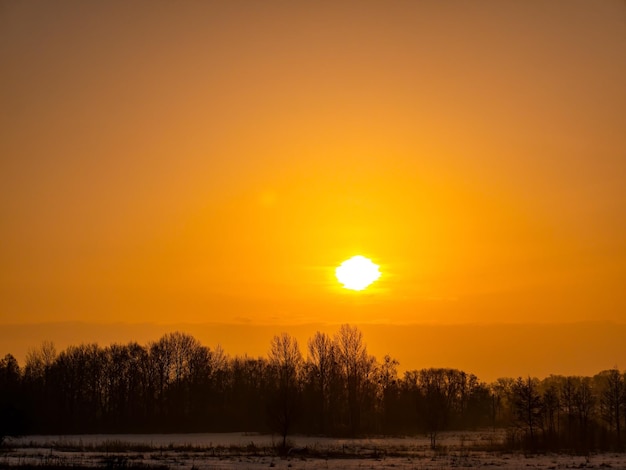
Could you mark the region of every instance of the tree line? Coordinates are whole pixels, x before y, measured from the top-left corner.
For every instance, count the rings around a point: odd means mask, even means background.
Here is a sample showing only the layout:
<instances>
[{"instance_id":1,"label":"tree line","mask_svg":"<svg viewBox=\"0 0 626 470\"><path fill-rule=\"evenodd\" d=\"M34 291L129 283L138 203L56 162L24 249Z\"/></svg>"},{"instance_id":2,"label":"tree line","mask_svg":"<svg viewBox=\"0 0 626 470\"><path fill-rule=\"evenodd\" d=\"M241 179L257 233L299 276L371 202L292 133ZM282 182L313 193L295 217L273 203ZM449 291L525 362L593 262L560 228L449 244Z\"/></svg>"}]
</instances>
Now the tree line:
<instances>
[{"instance_id":1,"label":"tree line","mask_svg":"<svg viewBox=\"0 0 626 470\"><path fill-rule=\"evenodd\" d=\"M0 361L0 438L5 435L137 432L207 432L248 431L273 432L280 435L285 447L289 433L341 436L429 434L433 448L441 431L505 427L508 447L532 450L624 450L623 430L626 413L626 375L615 368L590 377L502 378L488 384L475 376L456 369L429 368L398 373L398 362L387 354L381 361L369 354L360 329L344 324L334 336L317 332L307 342L305 354L294 337L284 332L271 340L267 357L229 356L219 347L211 349L186 333L174 332L144 346L134 342L101 347L94 343L71 346L58 353L50 341L29 352L22 368L10 353Z\"/></svg>"}]
</instances>

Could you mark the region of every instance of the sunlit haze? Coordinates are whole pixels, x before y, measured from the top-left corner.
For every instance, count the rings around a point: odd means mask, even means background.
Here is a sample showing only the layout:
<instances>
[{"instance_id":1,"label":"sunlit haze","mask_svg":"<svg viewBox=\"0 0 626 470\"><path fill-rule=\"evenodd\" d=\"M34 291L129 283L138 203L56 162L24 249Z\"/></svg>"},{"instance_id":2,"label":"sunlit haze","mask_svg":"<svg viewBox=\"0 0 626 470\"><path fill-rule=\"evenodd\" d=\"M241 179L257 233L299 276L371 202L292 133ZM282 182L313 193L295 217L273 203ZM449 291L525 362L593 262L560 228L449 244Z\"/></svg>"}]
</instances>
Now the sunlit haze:
<instances>
[{"instance_id":1,"label":"sunlit haze","mask_svg":"<svg viewBox=\"0 0 626 470\"><path fill-rule=\"evenodd\" d=\"M171 329L183 329L212 347L220 342L230 354L266 355L272 334L292 331L302 343L317 330L333 332L344 322L361 327L370 352L397 357L401 369L435 366L461 367L485 380L506 374L593 373L613 366L626 367L626 351L612 335L625 331L626 314L626 7L621 0L488 1L186 2L63 1L2 2L0 12L0 355L13 352L21 363L27 350L49 339L61 347L88 341L148 341ZM350 292L334 276L339 263L360 252L380 267L381 277L361 292Z\"/></svg>"}]
</instances>

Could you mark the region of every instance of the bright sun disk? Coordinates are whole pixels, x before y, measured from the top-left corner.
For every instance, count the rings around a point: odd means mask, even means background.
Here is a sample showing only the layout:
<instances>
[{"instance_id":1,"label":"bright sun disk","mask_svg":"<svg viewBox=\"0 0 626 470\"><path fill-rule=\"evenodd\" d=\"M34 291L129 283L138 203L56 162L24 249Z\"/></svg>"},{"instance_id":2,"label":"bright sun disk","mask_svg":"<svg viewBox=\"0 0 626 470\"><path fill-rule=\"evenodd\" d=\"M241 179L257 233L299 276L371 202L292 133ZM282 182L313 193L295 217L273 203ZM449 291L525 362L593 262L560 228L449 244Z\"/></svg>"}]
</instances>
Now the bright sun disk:
<instances>
[{"instance_id":1,"label":"bright sun disk","mask_svg":"<svg viewBox=\"0 0 626 470\"><path fill-rule=\"evenodd\" d=\"M379 270L379 266L375 264L367 258L359 255L357 255L341 263L336 269L335 273L338 280L344 288L359 291L364 289L379 278L381 274Z\"/></svg>"}]
</instances>

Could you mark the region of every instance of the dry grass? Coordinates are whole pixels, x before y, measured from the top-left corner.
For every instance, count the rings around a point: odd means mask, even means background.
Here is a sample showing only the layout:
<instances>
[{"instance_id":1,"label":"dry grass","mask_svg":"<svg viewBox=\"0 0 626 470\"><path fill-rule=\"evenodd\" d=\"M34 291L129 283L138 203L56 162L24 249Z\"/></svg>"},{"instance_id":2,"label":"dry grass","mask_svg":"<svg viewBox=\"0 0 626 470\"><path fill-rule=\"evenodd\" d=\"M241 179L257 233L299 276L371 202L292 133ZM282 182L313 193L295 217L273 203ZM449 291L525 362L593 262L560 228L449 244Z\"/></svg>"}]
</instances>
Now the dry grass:
<instances>
[{"instance_id":1,"label":"dry grass","mask_svg":"<svg viewBox=\"0 0 626 470\"><path fill-rule=\"evenodd\" d=\"M443 433L436 448L431 450L428 436L397 438L336 439L294 436L287 452L280 452L272 436L236 434L222 435L86 436L58 437L34 436L13 441L0 456L0 468L41 469L73 469L100 468L113 469L240 470L259 470L264 468L316 470L361 470L368 469L419 470L438 470L452 468L475 468L494 467L505 469L626 468L626 454L600 454L588 456L579 456L563 454L525 455L519 452L506 452L503 446L504 434L487 431L458 433Z\"/></svg>"}]
</instances>

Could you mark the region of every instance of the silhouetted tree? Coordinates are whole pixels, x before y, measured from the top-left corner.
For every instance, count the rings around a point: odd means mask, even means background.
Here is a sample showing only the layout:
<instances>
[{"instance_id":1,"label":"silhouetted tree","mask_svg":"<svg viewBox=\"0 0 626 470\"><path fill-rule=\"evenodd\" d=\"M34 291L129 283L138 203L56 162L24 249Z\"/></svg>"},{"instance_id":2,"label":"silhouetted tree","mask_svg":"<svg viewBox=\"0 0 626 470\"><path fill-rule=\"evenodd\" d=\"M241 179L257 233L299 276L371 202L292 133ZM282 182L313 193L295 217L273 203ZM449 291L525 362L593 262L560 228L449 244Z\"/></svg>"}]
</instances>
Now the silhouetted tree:
<instances>
[{"instance_id":1,"label":"silhouetted tree","mask_svg":"<svg viewBox=\"0 0 626 470\"><path fill-rule=\"evenodd\" d=\"M543 429L544 427L546 445L551 448L557 448L558 430L560 411L559 393L555 384L551 383L545 387L542 397L544 422Z\"/></svg>"},{"instance_id":2,"label":"silhouetted tree","mask_svg":"<svg viewBox=\"0 0 626 470\"><path fill-rule=\"evenodd\" d=\"M515 412L516 423L524 430L527 436L531 449L536 449L537 441L537 431L541 428L543 415L543 402L538 390L539 386L538 381L529 377L525 380L520 377L515 382L513 388Z\"/></svg>"},{"instance_id":3,"label":"silhouetted tree","mask_svg":"<svg viewBox=\"0 0 626 470\"><path fill-rule=\"evenodd\" d=\"M105 415L103 419L103 427L110 431L139 431L145 424L149 414L148 405L151 401L151 389L148 383L149 372L148 365L148 353L143 347L136 343L130 343L126 345L113 344L104 349L105 365L103 372L104 388L105 386L104 401Z\"/></svg>"},{"instance_id":4,"label":"silhouetted tree","mask_svg":"<svg viewBox=\"0 0 626 470\"><path fill-rule=\"evenodd\" d=\"M579 449L585 451L589 450L592 446L590 432L591 422L594 415L596 400L594 396L590 378L584 377L579 382L574 394L573 400L578 420L579 440Z\"/></svg>"},{"instance_id":5,"label":"silhouetted tree","mask_svg":"<svg viewBox=\"0 0 626 470\"><path fill-rule=\"evenodd\" d=\"M489 385L482 383L474 375L454 369L427 369L408 371L399 379L396 360L386 355L381 363L368 354L361 332L351 325L343 325L332 340L327 334L317 333L308 341L308 359L303 361L295 338L285 334L273 338L267 358L229 357L219 347L212 350L187 334L174 332L144 346L135 343L110 345L102 348L95 344L71 345L57 355L53 343L45 343L28 353L23 371L11 355L0 361L0 428L4 432L54 433L224 431L279 431L284 448L288 434L295 432L339 435L369 433L411 433L422 430L430 434L433 447L437 446L439 433L448 429L469 429L486 425L505 426L513 422L524 432L526 449L566 449L578 452L623 447L621 434L624 424L624 376L616 369L605 371L592 378L551 376L541 381L503 378Z\"/></svg>"},{"instance_id":6,"label":"silhouetted tree","mask_svg":"<svg viewBox=\"0 0 626 470\"><path fill-rule=\"evenodd\" d=\"M345 382L347 391L347 399L349 422L349 428L353 436L357 435L360 430L360 420L361 416L360 403L361 398L360 393L365 375L368 373L371 365L367 354L367 350L362 337L362 332L355 327L345 324L341 326L335 338L335 345L337 353L337 358L340 365Z\"/></svg>"},{"instance_id":7,"label":"silhouetted tree","mask_svg":"<svg viewBox=\"0 0 626 470\"><path fill-rule=\"evenodd\" d=\"M605 384L600 398L603 412L603 417L609 425L610 430L615 433L615 438L618 450L622 446L621 431L621 422L623 417L626 397L626 388L624 378L616 367L604 373L600 374L604 380Z\"/></svg>"},{"instance_id":8,"label":"silhouetted tree","mask_svg":"<svg viewBox=\"0 0 626 470\"><path fill-rule=\"evenodd\" d=\"M231 361L225 378L226 380L224 391L224 412L222 419L223 429L230 430L244 429L259 430L267 430L267 425L269 398L275 385L267 360L263 358L252 358L245 356L243 357L236 357Z\"/></svg>"},{"instance_id":9,"label":"silhouetted tree","mask_svg":"<svg viewBox=\"0 0 626 470\"><path fill-rule=\"evenodd\" d=\"M97 429L99 424L98 419L102 414L104 406L104 376L103 372L106 359L104 351L95 344L82 344L77 346L70 346L64 351L60 353L54 364L52 372L56 387L56 398L58 399L65 432L93 432Z\"/></svg>"},{"instance_id":10,"label":"silhouetted tree","mask_svg":"<svg viewBox=\"0 0 626 470\"><path fill-rule=\"evenodd\" d=\"M383 424L383 428L387 432L392 429L397 414L394 405L398 400L399 393L397 368L399 362L387 354L384 357L379 369L379 382L381 397L381 404Z\"/></svg>"},{"instance_id":11,"label":"silhouetted tree","mask_svg":"<svg viewBox=\"0 0 626 470\"><path fill-rule=\"evenodd\" d=\"M17 435L24 431L25 419L21 396L21 371L18 362L11 354L7 354L0 362L0 444L4 441L5 437Z\"/></svg>"},{"instance_id":12,"label":"silhouetted tree","mask_svg":"<svg viewBox=\"0 0 626 470\"><path fill-rule=\"evenodd\" d=\"M469 428L473 429L475 428L488 426L492 423L491 418L492 396L491 398L490 389L486 383L479 381L477 377L471 374L468 380L468 389L465 408L462 418L455 426L463 429Z\"/></svg>"},{"instance_id":13,"label":"silhouetted tree","mask_svg":"<svg viewBox=\"0 0 626 470\"><path fill-rule=\"evenodd\" d=\"M335 345L330 337L324 333L316 332L314 336L308 341L308 349L309 353L308 362L310 365L310 371L313 379L314 391L318 398L317 403L317 414L319 425L319 432L323 434L327 431L326 424L326 418L331 408L331 385L337 376L337 357Z\"/></svg>"},{"instance_id":14,"label":"silhouetted tree","mask_svg":"<svg viewBox=\"0 0 626 470\"><path fill-rule=\"evenodd\" d=\"M57 356L56 348L53 342L49 341L43 341L39 348L31 349L26 353L26 360L24 368L24 376L29 380L45 380L45 376L47 372L53 364Z\"/></svg>"},{"instance_id":15,"label":"silhouetted tree","mask_svg":"<svg viewBox=\"0 0 626 470\"><path fill-rule=\"evenodd\" d=\"M418 376L421 393L422 402L420 410L424 418L425 430L429 434L431 442L431 448L436 448L439 433L447 428L454 399L455 399L457 383L454 377L455 371L450 369L431 368L420 370Z\"/></svg>"},{"instance_id":16,"label":"silhouetted tree","mask_svg":"<svg viewBox=\"0 0 626 470\"><path fill-rule=\"evenodd\" d=\"M301 353L298 346L297 340L285 332L279 336L273 336L269 353L269 363L274 375L274 395L270 405L270 422L273 428L279 432L282 438L282 449L286 450L288 433L292 428L297 416L300 399L300 391L299 376L303 362Z\"/></svg>"},{"instance_id":17,"label":"silhouetted tree","mask_svg":"<svg viewBox=\"0 0 626 470\"><path fill-rule=\"evenodd\" d=\"M24 399L28 410L28 420L32 425L32 431L39 432L46 432L59 418L57 415L57 407L51 405L51 401L54 391L51 381L51 372L57 357L56 349L53 342L45 341L38 348L30 349L27 353L24 367L23 380L23 390L25 395Z\"/></svg>"},{"instance_id":18,"label":"silhouetted tree","mask_svg":"<svg viewBox=\"0 0 626 470\"><path fill-rule=\"evenodd\" d=\"M576 425L575 396L577 378L571 377L566 377L561 385L560 392L560 399L561 407L565 415L565 422L567 431L565 439L566 437L567 446L571 448L574 444L574 440Z\"/></svg>"}]
</instances>

